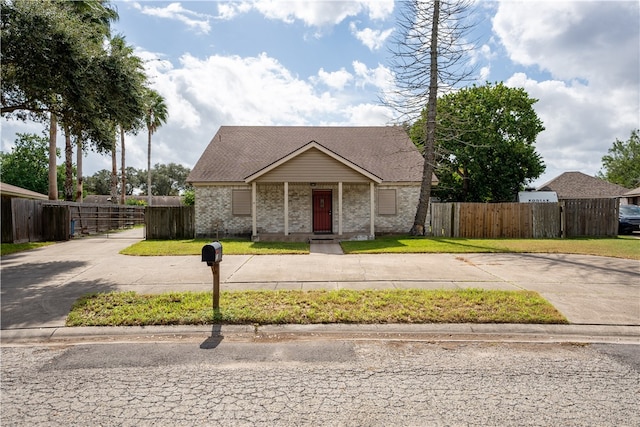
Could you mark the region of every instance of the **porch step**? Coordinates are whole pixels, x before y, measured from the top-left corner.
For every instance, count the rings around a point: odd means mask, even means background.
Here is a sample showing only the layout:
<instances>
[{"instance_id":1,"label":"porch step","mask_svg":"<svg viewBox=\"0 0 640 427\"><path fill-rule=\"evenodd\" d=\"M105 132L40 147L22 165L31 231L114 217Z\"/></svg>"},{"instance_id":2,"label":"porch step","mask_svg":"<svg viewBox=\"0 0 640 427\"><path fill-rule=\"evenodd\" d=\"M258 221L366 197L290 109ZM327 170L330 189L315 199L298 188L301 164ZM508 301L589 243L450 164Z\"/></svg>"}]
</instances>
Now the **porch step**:
<instances>
[{"instance_id":1,"label":"porch step","mask_svg":"<svg viewBox=\"0 0 640 427\"><path fill-rule=\"evenodd\" d=\"M329 234L320 235L309 233L292 233L288 235L273 233L261 233L253 238L254 241L269 242L297 242L318 243L322 244L327 243L338 243L345 240L366 240L366 234L362 233L344 233L343 235Z\"/></svg>"},{"instance_id":2,"label":"porch step","mask_svg":"<svg viewBox=\"0 0 640 427\"><path fill-rule=\"evenodd\" d=\"M332 237L311 237L313 238L309 238L309 243L328 244L333 244L338 243L340 242L336 239Z\"/></svg>"}]
</instances>

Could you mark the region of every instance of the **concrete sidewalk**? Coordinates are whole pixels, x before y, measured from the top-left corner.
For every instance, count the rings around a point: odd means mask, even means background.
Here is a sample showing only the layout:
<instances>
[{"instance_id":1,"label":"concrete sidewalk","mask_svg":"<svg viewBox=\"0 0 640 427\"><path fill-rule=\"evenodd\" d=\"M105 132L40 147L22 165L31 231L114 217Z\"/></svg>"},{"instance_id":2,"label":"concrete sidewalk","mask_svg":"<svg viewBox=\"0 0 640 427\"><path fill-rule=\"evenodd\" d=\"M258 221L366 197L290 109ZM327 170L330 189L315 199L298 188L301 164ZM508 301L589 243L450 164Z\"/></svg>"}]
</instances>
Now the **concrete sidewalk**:
<instances>
[{"instance_id":1,"label":"concrete sidewalk","mask_svg":"<svg viewBox=\"0 0 640 427\"><path fill-rule=\"evenodd\" d=\"M640 261L591 256L556 254L423 254L341 255L331 248L317 249L310 255L248 256L225 256L221 265L221 290L271 289L443 289L474 288L514 290L526 289L538 292L548 300L574 324L640 327ZM77 239L43 248L3 257L1 265L1 329L46 328L64 327L65 318L72 304L78 297L91 292L134 291L141 293L159 293L171 291L209 291L212 287L212 272L197 256L135 257L121 255L117 252L143 238L143 229L134 229L112 235Z\"/></svg>"}]
</instances>

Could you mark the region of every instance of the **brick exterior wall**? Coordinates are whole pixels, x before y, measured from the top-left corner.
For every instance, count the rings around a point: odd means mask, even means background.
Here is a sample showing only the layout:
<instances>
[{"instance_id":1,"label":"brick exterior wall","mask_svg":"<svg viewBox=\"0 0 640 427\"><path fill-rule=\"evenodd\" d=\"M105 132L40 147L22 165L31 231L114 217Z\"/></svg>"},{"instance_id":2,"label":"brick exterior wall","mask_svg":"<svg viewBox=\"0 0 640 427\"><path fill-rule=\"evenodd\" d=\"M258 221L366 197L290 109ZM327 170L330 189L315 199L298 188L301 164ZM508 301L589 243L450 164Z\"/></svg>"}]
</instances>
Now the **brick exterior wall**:
<instances>
[{"instance_id":1,"label":"brick exterior wall","mask_svg":"<svg viewBox=\"0 0 640 427\"><path fill-rule=\"evenodd\" d=\"M409 232L413 224L420 193L420 186L417 184L413 186L383 186L384 189L396 189L396 206L397 208L396 215L381 215L376 212L375 225L375 232L380 233L401 234Z\"/></svg>"},{"instance_id":2,"label":"brick exterior wall","mask_svg":"<svg viewBox=\"0 0 640 427\"><path fill-rule=\"evenodd\" d=\"M203 237L241 235L250 235L252 231L252 219L250 215L232 215L232 189L251 189L250 185L227 186L215 185L195 188L195 205L196 237ZM332 189L333 233L338 234L338 184L322 184L312 187L307 183L289 183L289 233L312 233L312 190ZM284 184L258 184L256 193L257 209L257 225L258 233L284 233ZM343 232L368 235L370 230L370 185L343 184ZM411 228L419 193L419 186L402 186L384 186L385 189L396 189L397 209L396 215L379 215L376 208L375 223L375 233L405 233Z\"/></svg>"},{"instance_id":3,"label":"brick exterior wall","mask_svg":"<svg viewBox=\"0 0 640 427\"><path fill-rule=\"evenodd\" d=\"M250 215L244 216L232 215L232 190L237 189L247 190L251 187L245 185L229 186L216 186L195 187L195 231L196 237L205 237L243 235L251 235L252 229L252 219Z\"/></svg>"}]
</instances>

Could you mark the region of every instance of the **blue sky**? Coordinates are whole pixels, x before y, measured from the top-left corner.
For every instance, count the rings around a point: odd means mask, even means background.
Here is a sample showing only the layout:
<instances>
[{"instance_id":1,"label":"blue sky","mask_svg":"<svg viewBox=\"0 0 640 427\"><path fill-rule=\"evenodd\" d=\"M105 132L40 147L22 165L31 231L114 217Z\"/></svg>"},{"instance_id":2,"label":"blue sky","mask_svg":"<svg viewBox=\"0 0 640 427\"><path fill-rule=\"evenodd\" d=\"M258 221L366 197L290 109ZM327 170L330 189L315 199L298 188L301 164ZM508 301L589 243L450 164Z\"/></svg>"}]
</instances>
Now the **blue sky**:
<instances>
[{"instance_id":1,"label":"blue sky","mask_svg":"<svg viewBox=\"0 0 640 427\"><path fill-rule=\"evenodd\" d=\"M112 30L123 35L145 61L152 84L167 100L170 120L153 135L152 164L176 162L192 168L220 125L392 125L396 114L378 100L393 87L389 48L394 33L399 5L392 0L312 1L247 0L235 2L203 1L111 1L121 17ZM548 168L544 175L533 183L539 185L566 171L580 171L594 176L601 168L601 160L615 139L627 140L632 129L640 127L640 3L636 1L522 1L477 1L475 5L477 49L473 50L476 83L503 81L509 86L522 87L539 102L534 106L546 129L539 135L536 146ZM146 169L146 134L127 136L127 166ZM9 151L17 132L42 132L43 125L2 120L2 151ZM84 162L84 175L90 175L101 169L110 169L110 158L89 152Z\"/></svg>"}]
</instances>

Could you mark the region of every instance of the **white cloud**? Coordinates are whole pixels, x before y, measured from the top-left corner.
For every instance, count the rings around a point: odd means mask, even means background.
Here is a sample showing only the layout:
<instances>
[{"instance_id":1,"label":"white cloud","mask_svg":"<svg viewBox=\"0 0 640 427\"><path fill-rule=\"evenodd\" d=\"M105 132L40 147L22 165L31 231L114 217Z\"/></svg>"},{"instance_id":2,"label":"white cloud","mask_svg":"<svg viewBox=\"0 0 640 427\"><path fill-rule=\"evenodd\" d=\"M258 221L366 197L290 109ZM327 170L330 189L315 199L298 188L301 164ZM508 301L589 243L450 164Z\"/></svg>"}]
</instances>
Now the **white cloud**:
<instances>
[{"instance_id":1,"label":"white cloud","mask_svg":"<svg viewBox=\"0 0 640 427\"><path fill-rule=\"evenodd\" d=\"M369 85L380 90L381 92L385 92L389 91L394 83L393 76L391 70L383 65L379 65L375 68L370 68L365 64L359 61L354 61L352 63L356 77L356 85L362 88Z\"/></svg>"},{"instance_id":2,"label":"white cloud","mask_svg":"<svg viewBox=\"0 0 640 427\"><path fill-rule=\"evenodd\" d=\"M638 84L639 51L638 47L639 31L637 2L622 1L600 2L583 1L559 2L543 1L545 2L501 2L493 21L494 29L513 61L528 66L537 66L549 72L556 78L565 80L578 78L587 80L594 84L606 84L612 81L623 84Z\"/></svg>"},{"instance_id":3,"label":"white cloud","mask_svg":"<svg viewBox=\"0 0 640 427\"><path fill-rule=\"evenodd\" d=\"M218 5L219 19L231 19L240 14L255 10L270 19L280 20L287 23L292 23L297 20L301 21L307 26L320 28L338 24L346 19L368 11L369 19L380 20L388 18L393 12L394 0L358 0L342 1L308 0L285 1L279 0L254 0L235 3L222 3Z\"/></svg>"},{"instance_id":4,"label":"white cloud","mask_svg":"<svg viewBox=\"0 0 640 427\"><path fill-rule=\"evenodd\" d=\"M153 135L152 150L152 164L173 162L192 167L220 125L384 125L389 123L391 115L387 108L373 103L369 96L367 100L358 100L374 86L388 84L388 70L382 66L370 70L365 64L354 62L354 74L342 68L333 72L320 69L315 77L303 81L294 75L277 60L264 53L254 57L226 56L214 55L201 59L186 53L175 66L148 52L139 52L146 60L148 74L152 76L153 87L166 98L170 119ZM146 169L146 133L127 138L128 165ZM109 168L109 160L99 159L102 168ZM365 85L370 86L364 93L360 88Z\"/></svg>"},{"instance_id":5,"label":"white cloud","mask_svg":"<svg viewBox=\"0 0 640 427\"><path fill-rule=\"evenodd\" d=\"M202 33L208 34L211 29L209 21L212 18L209 15L195 12L184 8L179 2L171 3L165 7L142 6L139 2L132 3L135 8L139 10L144 14L161 18L176 20L185 24L190 28Z\"/></svg>"},{"instance_id":6,"label":"white cloud","mask_svg":"<svg viewBox=\"0 0 640 427\"><path fill-rule=\"evenodd\" d=\"M370 19L379 20L383 20L389 17L393 13L395 1L393 0L369 0L363 2L369 10L369 15Z\"/></svg>"},{"instance_id":7,"label":"white cloud","mask_svg":"<svg viewBox=\"0 0 640 427\"><path fill-rule=\"evenodd\" d=\"M346 108L346 116L347 120L341 125L364 126L377 126L391 124L393 117L393 111L389 108L379 104L365 103L367 104L359 104Z\"/></svg>"},{"instance_id":8,"label":"white cloud","mask_svg":"<svg viewBox=\"0 0 640 427\"><path fill-rule=\"evenodd\" d=\"M392 33L394 29L380 30L375 30L370 28L366 28L362 30L358 30L356 25L353 21L350 25L350 29L353 35L372 51L378 50L384 46L388 38Z\"/></svg>"},{"instance_id":9,"label":"white cloud","mask_svg":"<svg viewBox=\"0 0 640 427\"><path fill-rule=\"evenodd\" d=\"M242 2L232 2L234 3L226 2L222 2L218 3L218 14L217 18L224 20L230 20L236 17L237 15L249 12L252 8L252 3L244 1Z\"/></svg>"},{"instance_id":10,"label":"white cloud","mask_svg":"<svg viewBox=\"0 0 640 427\"><path fill-rule=\"evenodd\" d=\"M328 86L333 89L340 90L344 89L345 86L353 80L353 75L347 71L343 67L339 71L331 72L327 72L322 68L318 71L318 76L315 80Z\"/></svg>"},{"instance_id":11,"label":"white cloud","mask_svg":"<svg viewBox=\"0 0 640 427\"><path fill-rule=\"evenodd\" d=\"M594 89L577 81L570 84L557 80L537 81L522 73L517 73L504 83L512 87L523 87L530 97L540 100L533 106L546 129L538 136L536 147L547 165L545 176L541 181L546 181L566 171L578 170L593 176L601 169L601 159L616 138L626 138L635 121L631 117L623 118L624 123L620 123L619 110L615 100L608 97L606 93L594 93Z\"/></svg>"},{"instance_id":12,"label":"white cloud","mask_svg":"<svg viewBox=\"0 0 640 427\"><path fill-rule=\"evenodd\" d=\"M256 0L252 6L266 17L270 19L282 20L283 22L292 23L296 20L303 21L307 26L322 27L338 24L348 17L358 15L363 9L363 3L356 1L287 1L285 2L277 0Z\"/></svg>"},{"instance_id":13,"label":"white cloud","mask_svg":"<svg viewBox=\"0 0 640 427\"><path fill-rule=\"evenodd\" d=\"M480 83L481 84L482 84L488 80L491 73L491 67L489 66L484 66L486 67L481 67L479 71L479 75L478 79Z\"/></svg>"},{"instance_id":14,"label":"white cloud","mask_svg":"<svg viewBox=\"0 0 640 427\"><path fill-rule=\"evenodd\" d=\"M640 127L640 49L640 32L637 22L638 10L636 2L613 1L609 2L574 1L570 2L506 2L500 3L493 21L493 29L511 60L526 67L531 72L514 74L506 83L511 86L523 87L531 97L540 99L534 106L546 129L540 134L536 145L547 166L547 171L538 184L548 180L567 170L578 170L594 176L601 168L601 159L617 138L626 140L631 129ZM552 78L534 77L540 71L547 71Z\"/></svg>"}]
</instances>

